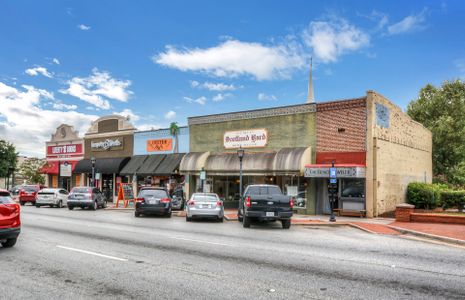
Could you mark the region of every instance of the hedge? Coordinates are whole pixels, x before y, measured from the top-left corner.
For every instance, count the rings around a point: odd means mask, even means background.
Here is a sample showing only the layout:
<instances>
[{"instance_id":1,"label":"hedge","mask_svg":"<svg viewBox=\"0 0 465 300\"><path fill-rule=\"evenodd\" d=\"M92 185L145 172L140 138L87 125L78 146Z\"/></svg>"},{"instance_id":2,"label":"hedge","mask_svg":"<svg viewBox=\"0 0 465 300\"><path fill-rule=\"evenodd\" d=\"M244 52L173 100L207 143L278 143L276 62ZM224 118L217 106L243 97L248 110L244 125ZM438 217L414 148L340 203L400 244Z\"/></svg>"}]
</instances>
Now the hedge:
<instances>
[{"instance_id":1,"label":"hedge","mask_svg":"<svg viewBox=\"0 0 465 300\"><path fill-rule=\"evenodd\" d=\"M465 205L465 192L464 190L458 191L453 191L449 190L447 191L441 191L440 196L441 206L445 209L452 208L456 208L460 211L463 211L463 209Z\"/></svg>"},{"instance_id":2,"label":"hedge","mask_svg":"<svg viewBox=\"0 0 465 300\"><path fill-rule=\"evenodd\" d=\"M407 192L407 199L408 203L413 204L416 208L427 209L433 209L440 206L440 194L444 187L432 184L413 182L408 185Z\"/></svg>"}]
</instances>

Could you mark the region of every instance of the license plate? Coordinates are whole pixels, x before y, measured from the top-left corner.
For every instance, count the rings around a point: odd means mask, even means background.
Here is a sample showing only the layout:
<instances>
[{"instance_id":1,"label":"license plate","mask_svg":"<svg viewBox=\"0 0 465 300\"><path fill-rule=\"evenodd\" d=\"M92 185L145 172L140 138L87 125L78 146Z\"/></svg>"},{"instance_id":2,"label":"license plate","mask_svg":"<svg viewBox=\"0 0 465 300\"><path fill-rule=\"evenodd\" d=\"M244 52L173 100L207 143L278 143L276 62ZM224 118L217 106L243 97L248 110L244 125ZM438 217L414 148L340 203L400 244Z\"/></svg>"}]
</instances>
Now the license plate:
<instances>
[{"instance_id":1,"label":"license plate","mask_svg":"<svg viewBox=\"0 0 465 300\"><path fill-rule=\"evenodd\" d=\"M273 212L266 212L266 216L269 217L275 216L275 213Z\"/></svg>"},{"instance_id":2,"label":"license plate","mask_svg":"<svg viewBox=\"0 0 465 300\"><path fill-rule=\"evenodd\" d=\"M148 200L148 203L151 204L156 204L159 202L156 200Z\"/></svg>"}]
</instances>

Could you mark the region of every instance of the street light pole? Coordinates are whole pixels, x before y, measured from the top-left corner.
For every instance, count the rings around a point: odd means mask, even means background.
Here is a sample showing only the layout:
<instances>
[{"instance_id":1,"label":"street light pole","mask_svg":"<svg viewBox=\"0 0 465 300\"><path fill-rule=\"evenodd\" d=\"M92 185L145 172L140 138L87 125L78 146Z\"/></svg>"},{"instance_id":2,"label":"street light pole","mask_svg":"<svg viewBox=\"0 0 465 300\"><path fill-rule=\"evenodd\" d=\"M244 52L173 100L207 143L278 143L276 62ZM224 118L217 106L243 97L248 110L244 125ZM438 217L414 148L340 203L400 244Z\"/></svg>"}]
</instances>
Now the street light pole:
<instances>
[{"instance_id":1,"label":"street light pole","mask_svg":"<svg viewBox=\"0 0 465 300\"><path fill-rule=\"evenodd\" d=\"M239 157L240 169L240 183L239 190L240 194L239 197L240 200L242 199L242 192L243 180L242 167L242 163L244 155L244 150L241 146L237 151L238 157ZM240 201L239 202L239 207L240 205Z\"/></svg>"},{"instance_id":2,"label":"street light pole","mask_svg":"<svg viewBox=\"0 0 465 300\"><path fill-rule=\"evenodd\" d=\"M91 157L92 169L92 187L95 187L95 164L96 160L95 157Z\"/></svg>"}]
</instances>

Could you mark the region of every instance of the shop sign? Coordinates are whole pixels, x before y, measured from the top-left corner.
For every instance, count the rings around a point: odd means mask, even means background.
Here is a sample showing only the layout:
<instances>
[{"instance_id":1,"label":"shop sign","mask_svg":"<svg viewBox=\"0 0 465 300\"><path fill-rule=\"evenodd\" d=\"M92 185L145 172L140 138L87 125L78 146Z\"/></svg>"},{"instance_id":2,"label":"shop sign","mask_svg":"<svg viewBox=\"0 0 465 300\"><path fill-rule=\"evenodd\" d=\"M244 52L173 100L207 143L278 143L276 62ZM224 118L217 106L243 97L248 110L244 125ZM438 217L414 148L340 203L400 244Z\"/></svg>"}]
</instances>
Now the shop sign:
<instances>
[{"instance_id":1,"label":"shop sign","mask_svg":"<svg viewBox=\"0 0 465 300\"><path fill-rule=\"evenodd\" d=\"M173 140L170 138L166 138L168 139L163 139L147 140L146 151L149 152L150 152L171 151L172 149Z\"/></svg>"},{"instance_id":2,"label":"shop sign","mask_svg":"<svg viewBox=\"0 0 465 300\"><path fill-rule=\"evenodd\" d=\"M337 178L365 178L365 167L338 167L336 174ZM312 167L306 167L304 171L304 176L312 178L330 178L330 168Z\"/></svg>"},{"instance_id":3,"label":"shop sign","mask_svg":"<svg viewBox=\"0 0 465 300\"><path fill-rule=\"evenodd\" d=\"M60 176L63 177L71 177L72 171L72 164L65 162L64 163L60 163Z\"/></svg>"},{"instance_id":4,"label":"shop sign","mask_svg":"<svg viewBox=\"0 0 465 300\"><path fill-rule=\"evenodd\" d=\"M266 147L268 138L268 133L266 129L254 129L252 130L230 131L224 133L224 138L223 140L225 149L236 149L241 147L244 148L253 148Z\"/></svg>"},{"instance_id":5,"label":"shop sign","mask_svg":"<svg viewBox=\"0 0 465 300\"><path fill-rule=\"evenodd\" d=\"M94 151L116 150L122 150L123 148L123 142L122 138L106 138L108 139L100 140L95 140L91 141L91 149Z\"/></svg>"},{"instance_id":6,"label":"shop sign","mask_svg":"<svg viewBox=\"0 0 465 300\"><path fill-rule=\"evenodd\" d=\"M49 146L47 148L47 156L49 157L62 156L68 156L72 154L82 154L82 144L67 144L69 145Z\"/></svg>"}]
</instances>

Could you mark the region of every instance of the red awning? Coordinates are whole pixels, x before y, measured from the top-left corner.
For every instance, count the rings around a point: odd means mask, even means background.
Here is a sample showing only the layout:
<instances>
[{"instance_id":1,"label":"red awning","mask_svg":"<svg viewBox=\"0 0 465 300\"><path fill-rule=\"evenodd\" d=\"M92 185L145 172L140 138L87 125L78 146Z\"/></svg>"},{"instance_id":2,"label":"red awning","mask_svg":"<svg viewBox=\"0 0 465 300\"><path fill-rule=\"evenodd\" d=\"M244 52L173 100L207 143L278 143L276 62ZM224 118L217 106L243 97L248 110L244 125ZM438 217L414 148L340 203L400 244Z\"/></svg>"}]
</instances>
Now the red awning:
<instances>
[{"instance_id":1,"label":"red awning","mask_svg":"<svg viewBox=\"0 0 465 300\"><path fill-rule=\"evenodd\" d=\"M45 166L41 168L40 173L45 174L58 175L58 169L59 161L48 161L46 165ZM67 161L68 163L72 165L72 171L74 171L74 169L77 163L77 161ZM61 163L65 163L63 162L61 162Z\"/></svg>"},{"instance_id":2,"label":"red awning","mask_svg":"<svg viewBox=\"0 0 465 300\"><path fill-rule=\"evenodd\" d=\"M351 164L347 163L349 164L334 164L334 167L339 168L361 167L363 168L367 167L363 164ZM304 166L307 168L329 168L333 166L330 164L309 164Z\"/></svg>"}]
</instances>

